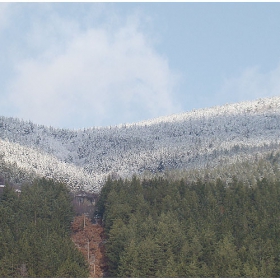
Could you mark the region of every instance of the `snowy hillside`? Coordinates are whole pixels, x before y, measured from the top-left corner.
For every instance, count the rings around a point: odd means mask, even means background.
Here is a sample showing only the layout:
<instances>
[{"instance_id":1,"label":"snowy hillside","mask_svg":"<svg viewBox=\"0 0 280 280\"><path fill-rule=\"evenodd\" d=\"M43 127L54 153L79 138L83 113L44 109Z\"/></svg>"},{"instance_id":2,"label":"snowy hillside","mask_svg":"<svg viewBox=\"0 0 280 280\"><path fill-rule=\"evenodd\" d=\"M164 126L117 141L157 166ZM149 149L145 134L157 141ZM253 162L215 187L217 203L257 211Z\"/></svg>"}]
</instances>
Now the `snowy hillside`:
<instances>
[{"instance_id":1,"label":"snowy hillside","mask_svg":"<svg viewBox=\"0 0 280 280\"><path fill-rule=\"evenodd\" d=\"M198 110L176 115L168 116L138 123L122 125L114 127L93 128L77 130L56 129L18 120L19 119L0 117L0 153L5 161L11 163L16 162L18 166L27 172L31 171L41 176L53 177L67 182L73 189L82 188L97 192L108 175L112 174L130 178L134 173L138 174L148 170L152 172L156 172L168 169L186 169L212 167L250 158L255 154L261 154L280 148L280 97L273 98L261 99L251 102L246 102Z\"/></svg>"}]
</instances>

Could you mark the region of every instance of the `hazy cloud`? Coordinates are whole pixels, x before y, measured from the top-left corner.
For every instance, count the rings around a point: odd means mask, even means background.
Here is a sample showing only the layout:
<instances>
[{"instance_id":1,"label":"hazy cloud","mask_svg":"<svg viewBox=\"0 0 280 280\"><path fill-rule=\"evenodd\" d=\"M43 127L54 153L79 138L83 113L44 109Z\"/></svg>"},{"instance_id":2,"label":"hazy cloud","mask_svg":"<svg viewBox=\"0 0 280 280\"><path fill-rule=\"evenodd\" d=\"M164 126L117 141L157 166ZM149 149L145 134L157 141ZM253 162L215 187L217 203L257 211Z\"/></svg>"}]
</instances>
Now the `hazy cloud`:
<instances>
[{"instance_id":1,"label":"hazy cloud","mask_svg":"<svg viewBox=\"0 0 280 280\"><path fill-rule=\"evenodd\" d=\"M275 96L280 94L280 63L276 68L268 72L261 72L260 67L255 67L247 68L239 77L235 77L227 79L224 83L218 95L222 100L226 97L231 96L232 102L239 102L245 100L252 100L260 98Z\"/></svg>"},{"instance_id":2,"label":"hazy cloud","mask_svg":"<svg viewBox=\"0 0 280 280\"><path fill-rule=\"evenodd\" d=\"M10 14L9 3L0 3L0 31L4 28L5 28L8 22L9 16Z\"/></svg>"},{"instance_id":3,"label":"hazy cloud","mask_svg":"<svg viewBox=\"0 0 280 280\"><path fill-rule=\"evenodd\" d=\"M37 20L28 34L29 43L38 51L35 56L17 61L15 78L11 82L8 89L9 99L17 109L18 117L29 119L38 123L59 126L77 127L131 122L177 112L181 109L174 98L174 91L179 77L173 73L168 65L168 61L156 52L151 41L141 30L139 26L139 17L131 17L121 24L112 27L113 22L103 26L80 29L77 22L62 19L57 14L52 16L51 24Z\"/></svg>"}]
</instances>

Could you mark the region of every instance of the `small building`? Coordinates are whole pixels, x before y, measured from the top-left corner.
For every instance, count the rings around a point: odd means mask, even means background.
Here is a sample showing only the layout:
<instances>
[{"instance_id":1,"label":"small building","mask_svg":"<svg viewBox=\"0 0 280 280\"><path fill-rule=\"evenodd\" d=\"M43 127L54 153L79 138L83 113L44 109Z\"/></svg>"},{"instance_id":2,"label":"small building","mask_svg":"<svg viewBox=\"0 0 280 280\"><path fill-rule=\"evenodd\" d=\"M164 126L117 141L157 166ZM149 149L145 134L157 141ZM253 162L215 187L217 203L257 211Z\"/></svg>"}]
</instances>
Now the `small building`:
<instances>
[{"instance_id":1,"label":"small building","mask_svg":"<svg viewBox=\"0 0 280 280\"><path fill-rule=\"evenodd\" d=\"M96 194L88 193L84 191L82 191L74 195L74 200L78 202L79 205L82 204L95 205L96 198L97 196Z\"/></svg>"},{"instance_id":2,"label":"small building","mask_svg":"<svg viewBox=\"0 0 280 280\"><path fill-rule=\"evenodd\" d=\"M88 213L89 217L92 218L93 218L93 214L95 209L95 205L98 195L93 193L90 193L85 191L81 191L73 195L73 199L72 201L74 208L75 212L80 215L86 213Z\"/></svg>"},{"instance_id":3,"label":"small building","mask_svg":"<svg viewBox=\"0 0 280 280\"><path fill-rule=\"evenodd\" d=\"M21 189L19 188L12 187L15 193L19 196L21 192ZM7 185L1 184L0 185L0 194L2 194L4 189L6 186Z\"/></svg>"},{"instance_id":4,"label":"small building","mask_svg":"<svg viewBox=\"0 0 280 280\"><path fill-rule=\"evenodd\" d=\"M16 189L14 190L15 192L18 196L19 197L21 193L21 190L20 189Z\"/></svg>"},{"instance_id":5,"label":"small building","mask_svg":"<svg viewBox=\"0 0 280 280\"><path fill-rule=\"evenodd\" d=\"M5 185L0 184L0 194L2 194L5 187Z\"/></svg>"}]
</instances>

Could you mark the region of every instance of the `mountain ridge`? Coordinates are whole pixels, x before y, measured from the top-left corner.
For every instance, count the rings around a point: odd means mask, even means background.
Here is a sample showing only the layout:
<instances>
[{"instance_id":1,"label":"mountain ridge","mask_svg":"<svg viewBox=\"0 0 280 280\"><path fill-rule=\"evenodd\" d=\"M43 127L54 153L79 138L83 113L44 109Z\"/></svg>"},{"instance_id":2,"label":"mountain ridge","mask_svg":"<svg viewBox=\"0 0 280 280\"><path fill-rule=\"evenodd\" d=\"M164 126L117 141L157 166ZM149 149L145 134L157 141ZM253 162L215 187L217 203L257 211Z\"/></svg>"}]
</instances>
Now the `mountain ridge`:
<instances>
[{"instance_id":1,"label":"mountain ridge","mask_svg":"<svg viewBox=\"0 0 280 280\"><path fill-rule=\"evenodd\" d=\"M112 175L128 178L135 174L140 174L146 171L153 172L160 172L167 169L185 169L200 168L208 166L215 168L220 162L229 163L234 162L238 157L245 160L257 153L264 154L280 148L280 97L272 97L196 110L179 114L175 114L136 123L124 124L112 127L94 127L75 130L48 127L13 118L0 117L0 152L4 161L17 164L26 171L35 173L40 176L50 177L65 181L73 190L84 189L91 191L99 191L107 176Z\"/></svg>"}]
</instances>

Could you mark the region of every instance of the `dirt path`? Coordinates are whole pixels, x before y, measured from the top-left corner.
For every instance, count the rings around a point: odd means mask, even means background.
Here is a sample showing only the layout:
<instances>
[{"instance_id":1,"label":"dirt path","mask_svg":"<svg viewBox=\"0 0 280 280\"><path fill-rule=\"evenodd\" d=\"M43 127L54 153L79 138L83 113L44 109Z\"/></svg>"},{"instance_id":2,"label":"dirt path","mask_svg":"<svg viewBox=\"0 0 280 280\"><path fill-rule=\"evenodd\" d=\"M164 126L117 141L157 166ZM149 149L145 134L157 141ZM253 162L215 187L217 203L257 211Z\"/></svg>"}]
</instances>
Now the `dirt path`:
<instances>
[{"instance_id":1,"label":"dirt path","mask_svg":"<svg viewBox=\"0 0 280 280\"><path fill-rule=\"evenodd\" d=\"M90 270L90 277L96 278L103 277L106 270L106 264L104 254L104 246L103 242L104 236L104 232L102 226L98 224L92 224L88 218L84 216L77 216L74 220L72 224L72 239L76 246L82 253L89 264Z\"/></svg>"}]
</instances>

